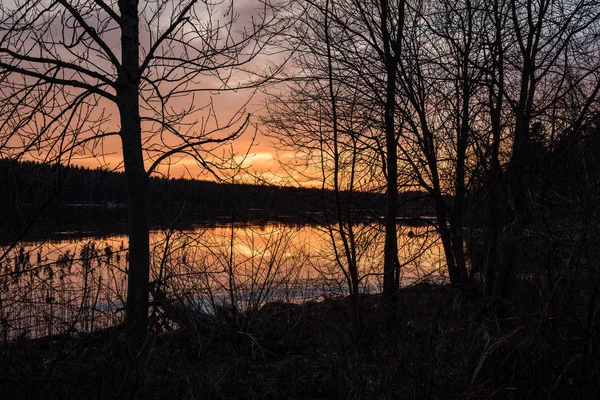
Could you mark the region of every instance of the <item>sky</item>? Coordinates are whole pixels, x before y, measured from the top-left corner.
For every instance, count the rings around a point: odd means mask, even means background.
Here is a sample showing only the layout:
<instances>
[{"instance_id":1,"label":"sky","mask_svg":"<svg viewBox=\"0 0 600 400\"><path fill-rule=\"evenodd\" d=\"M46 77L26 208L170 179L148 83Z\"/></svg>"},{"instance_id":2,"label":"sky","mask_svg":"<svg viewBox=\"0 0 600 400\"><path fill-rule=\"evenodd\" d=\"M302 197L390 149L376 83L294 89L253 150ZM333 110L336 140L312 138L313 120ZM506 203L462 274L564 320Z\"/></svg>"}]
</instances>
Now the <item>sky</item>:
<instances>
[{"instance_id":1,"label":"sky","mask_svg":"<svg viewBox=\"0 0 600 400\"><path fill-rule=\"evenodd\" d=\"M238 115L250 114L251 123L241 137L220 147L208 147L205 157L230 157L234 164L241 164L243 171L235 178L247 182L257 182L288 183L287 179L277 160L290 157L291 151L279 149L264 133L264 129L259 122L261 110L266 106L264 93L249 90L229 91L210 90L173 98L166 105L173 115L193 105L199 108L197 113L185 120L191 136L225 125L236 113L244 111ZM80 63L97 73L116 77L116 70L107 60L100 48L89 50L89 45L82 47L81 42L74 46L66 46L60 43L69 42L69 33L74 31L68 26L78 26L60 7L43 13L48 22L41 31L31 30L19 51L67 61L75 64ZM112 136L70 157L69 163L92 168L122 169L122 151L119 136ZM186 3L168 2L163 15L158 19L150 18L160 1L140 2L140 7L147 7L140 14L149 16L140 25L141 59L147 53L152 43L167 28L172 8ZM190 157L175 156L162 163L156 174L173 178L183 177L214 180L214 176ZM238 40L241 31L248 28L261 14L260 2L255 0L236 0L232 3L237 19L231 33L232 40ZM116 56L120 58L119 29L101 23L102 19L110 20L102 11L90 13L87 20L101 36ZM147 168L162 151L177 144L175 135L151 132L152 128L147 122L142 128L147 140L146 147L154 149L154 153L148 153ZM107 117L101 129L95 128L96 132L119 131L119 114L115 105L108 101L100 99L91 112L93 116L103 115ZM270 56L265 53L243 67L253 71L267 70L281 60L281 56ZM189 82L190 88L218 88L223 82L207 74ZM213 9L213 24L221 26L227 23L229 3L225 0ZM208 13L200 1L195 15L197 28L202 32L202 25L208 21ZM249 76L245 71L238 71L231 76L228 83L231 88ZM157 52L168 55L178 54L177 42L172 42L165 48L160 48ZM196 39L201 36L189 26L185 26L180 34ZM11 1L1 3L1 8L20 11L21 5ZM236 130L239 121L215 136L222 137ZM58 93L57 98L62 100L62 107L75 97ZM44 159L43 148L29 157ZM160 67L155 67L148 76L161 76ZM144 99L153 96L155 102L157 98L151 90L140 96ZM222 171L218 175L225 177L230 176L232 172ZM168 83L163 83L160 90L169 91ZM43 0L39 4L40 10L49 3ZM212 102L211 111L203 107ZM203 50L203 43L194 46ZM36 131L36 126L31 126L31 132ZM76 74L75 79L85 79ZM71 37L76 37L81 33L77 32ZM39 43L51 43L43 46Z\"/></svg>"},{"instance_id":2,"label":"sky","mask_svg":"<svg viewBox=\"0 0 600 400\"><path fill-rule=\"evenodd\" d=\"M280 167L278 159L289 157L294 152L290 150L279 149L273 138L265 136L265 128L259 123L260 115L265 103L265 96L259 93L253 96L244 109L250 114L251 123L244 133L238 138L217 149L215 153L219 156L228 156L232 154L234 162L242 167L244 171L239 172L235 179L245 182L259 183L263 180L272 183L285 183L289 182L287 175ZM91 168L122 169L122 152L120 139L113 137L106 140L100 155L80 155L72 158L71 163ZM175 157L171 163L163 163L156 175L167 176L173 178L187 178L215 180L214 175L197 163L192 157ZM223 92L212 96L219 119L225 121L242 107L250 94L244 93ZM230 177L233 173L223 170L217 174L223 178Z\"/></svg>"}]
</instances>

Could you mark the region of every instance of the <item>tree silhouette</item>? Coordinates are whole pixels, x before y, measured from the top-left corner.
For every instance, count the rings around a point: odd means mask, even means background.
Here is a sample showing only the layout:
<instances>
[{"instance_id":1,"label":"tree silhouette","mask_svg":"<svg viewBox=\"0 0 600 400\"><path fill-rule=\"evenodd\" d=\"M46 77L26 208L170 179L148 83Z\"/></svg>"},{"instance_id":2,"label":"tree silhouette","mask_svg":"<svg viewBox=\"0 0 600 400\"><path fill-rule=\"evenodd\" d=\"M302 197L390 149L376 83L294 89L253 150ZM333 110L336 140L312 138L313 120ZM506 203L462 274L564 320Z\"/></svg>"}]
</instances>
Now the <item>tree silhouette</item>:
<instances>
[{"instance_id":1,"label":"tree silhouette","mask_svg":"<svg viewBox=\"0 0 600 400\"><path fill-rule=\"evenodd\" d=\"M183 155L191 157L204 167L217 167L219 160L211 156L215 148L239 136L250 124L243 107L227 117L225 124L217 122L212 96L215 92L253 87L261 82L239 73L265 49L274 34L264 29L275 21L276 10L263 1L247 4L247 10L237 10L235 2L218 2L191 0L183 2L164 0L145 2L141 5L135 0L104 1L60 0L52 1L18 0L0 5L0 156L14 158L34 157L49 163L67 163L75 156L106 155L105 146L120 144L128 194L129 218L129 260L126 320L135 343L140 344L146 332L148 313L149 247L148 176ZM243 11L248 15L244 21L240 17Z\"/></svg>"},{"instance_id":2,"label":"tree silhouette","mask_svg":"<svg viewBox=\"0 0 600 400\"><path fill-rule=\"evenodd\" d=\"M404 1L373 0L369 1L339 0L296 2L292 12L296 17L289 35L289 47L294 51L295 69L291 71L290 82L282 95L272 95L269 119L271 132L284 146L293 148L305 156L306 166L315 165L324 186L329 186L337 193L345 189L350 191L369 190L385 192L386 205L384 213L385 241L383 273L383 298L391 300L398 287L400 272L397 247L398 179L397 145L400 128L397 110L397 67L401 52L404 16ZM356 261L354 237L360 231L344 213L339 197L332 200L332 209L338 205L335 230L339 235L346 266L339 266L346 272L351 293L357 294L360 279ZM304 173L311 174L308 167Z\"/></svg>"}]
</instances>

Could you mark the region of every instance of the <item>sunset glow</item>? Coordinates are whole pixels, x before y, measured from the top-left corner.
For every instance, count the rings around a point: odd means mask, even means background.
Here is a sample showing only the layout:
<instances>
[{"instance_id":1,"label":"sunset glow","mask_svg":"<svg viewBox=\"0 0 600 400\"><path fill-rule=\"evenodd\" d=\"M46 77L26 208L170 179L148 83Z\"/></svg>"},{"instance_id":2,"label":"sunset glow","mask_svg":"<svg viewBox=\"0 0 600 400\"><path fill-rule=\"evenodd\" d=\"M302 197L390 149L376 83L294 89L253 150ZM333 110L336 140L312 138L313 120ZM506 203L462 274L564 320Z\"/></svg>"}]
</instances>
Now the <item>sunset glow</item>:
<instances>
[{"instance_id":1,"label":"sunset glow","mask_svg":"<svg viewBox=\"0 0 600 400\"><path fill-rule=\"evenodd\" d=\"M0 398L5 399L337 399L546 398L589 399L600 394L600 4L591 0L0 0Z\"/></svg>"}]
</instances>

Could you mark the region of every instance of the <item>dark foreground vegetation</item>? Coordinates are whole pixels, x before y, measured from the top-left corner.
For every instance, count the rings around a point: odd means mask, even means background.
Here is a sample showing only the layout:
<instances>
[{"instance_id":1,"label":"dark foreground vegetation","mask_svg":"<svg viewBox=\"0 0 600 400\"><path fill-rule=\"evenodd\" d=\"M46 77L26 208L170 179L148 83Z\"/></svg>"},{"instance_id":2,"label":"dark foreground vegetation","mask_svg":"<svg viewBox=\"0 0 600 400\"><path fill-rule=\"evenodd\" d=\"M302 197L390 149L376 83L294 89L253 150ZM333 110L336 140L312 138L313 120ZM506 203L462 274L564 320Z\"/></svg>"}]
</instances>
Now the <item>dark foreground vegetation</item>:
<instances>
[{"instance_id":1,"label":"dark foreground vegetation","mask_svg":"<svg viewBox=\"0 0 600 400\"><path fill-rule=\"evenodd\" d=\"M48 337L35 340L16 340L1 349L0 390L4 399L47 398L53 399L156 398L466 398L591 398L600 388L600 372L597 329L578 318L587 312L573 307L563 293L556 293L532 310L525 300L532 288L524 287L523 293L509 301L488 298L483 304L475 289L422 284L399 290L396 304L386 312L375 294L361 297L364 310L364 328L358 338L352 335L349 298L332 298L300 305L280 302L269 303L253 314L239 315L237 325L226 311L214 317L198 313L176 314L178 328L168 330L155 319L155 330L140 353L134 354L128 349L120 326L95 332Z\"/></svg>"}]
</instances>

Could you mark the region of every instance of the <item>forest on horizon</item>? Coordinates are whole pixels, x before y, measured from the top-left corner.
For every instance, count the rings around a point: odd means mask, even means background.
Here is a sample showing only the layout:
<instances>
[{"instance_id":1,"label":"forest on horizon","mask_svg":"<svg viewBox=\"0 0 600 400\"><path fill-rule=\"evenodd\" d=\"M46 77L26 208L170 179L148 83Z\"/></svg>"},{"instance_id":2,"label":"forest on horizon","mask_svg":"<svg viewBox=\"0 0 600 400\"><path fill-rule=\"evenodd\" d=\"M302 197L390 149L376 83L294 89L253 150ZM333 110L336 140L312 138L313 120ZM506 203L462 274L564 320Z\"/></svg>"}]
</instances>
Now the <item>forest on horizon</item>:
<instances>
[{"instance_id":1,"label":"forest on horizon","mask_svg":"<svg viewBox=\"0 0 600 400\"><path fill-rule=\"evenodd\" d=\"M98 223L98 232L104 227L101 221L93 219L93 214L112 215L111 222L126 223L127 190L124 174L120 172L74 166L51 166L44 163L0 160L0 184L7 194L0 199L3 237L10 239L11 233L23 229L34 215L38 212L34 225L44 225L46 233L61 229L60 221L66 218L69 229L77 229L77 220L69 217L74 211L73 207L87 207L87 213L79 211L81 230L94 231L94 223ZM200 223L213 222L220 218L231 218L233 211L238 222L259 221L285 221L297 223L319 223L323 209L323 201L334 203L334 191L320 188L283 187L266 184L253 184L206 181L181 178L152 177L149 181L149 201L153 212L152 223L154 227L168 226L174 222L182 226L192 226ZM398 206L400 218L418 221L420 217L433 215L433 207L426 194L419 192L407 192L400 196ZM363 221L376 220L381 217L385 201L382 193L354 193L352 201L354 214Z\"/></svg>"}]
</instances>

